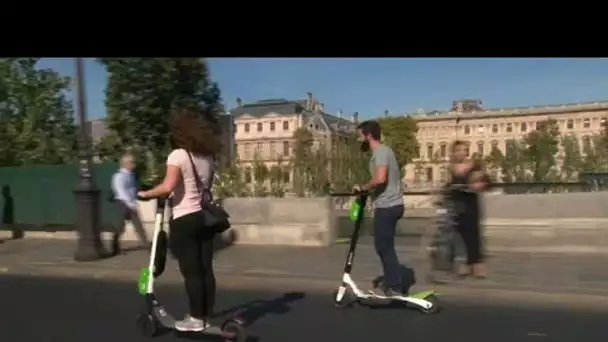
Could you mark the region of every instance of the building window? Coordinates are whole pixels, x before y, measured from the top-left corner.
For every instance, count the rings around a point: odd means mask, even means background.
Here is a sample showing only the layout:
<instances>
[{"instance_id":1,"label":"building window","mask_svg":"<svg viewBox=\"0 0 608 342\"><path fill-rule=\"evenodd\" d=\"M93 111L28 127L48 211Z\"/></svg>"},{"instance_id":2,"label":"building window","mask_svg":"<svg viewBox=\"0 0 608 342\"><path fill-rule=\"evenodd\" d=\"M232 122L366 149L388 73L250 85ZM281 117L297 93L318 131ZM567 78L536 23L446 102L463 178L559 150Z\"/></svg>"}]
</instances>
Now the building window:
<instances>
[{"instance_id":1,"label":"building window","mask_svg":"<svg viewBox=\"0 0 608 342\"><path fill-rule=\"evenodd\" d=\"M484 154L484 144L481 140L480 142L477 142L477 152L479 156L483 156Z\"/></svg>"},{"instance_id":2,"label":"building window","mask_svg":"<svg viewBox=\"0 0 608 342\"><path fill-rule=\"evenodd\" d=\"M520 131L522 132L526 132L527 130L527 123L524 122L520 124Z\"/></svg>"},{"instance_id":3,"label":"building window","mask_svg":"<svg viewBox=\"0 0 608 342\"><path fill-rule=\"evenodd\" d=\"M572 120L567 120L566 127L568 129L573 129L574 127L574 121Z\"/></svg>"},{"instance_id":4,"label":"building window","mask_svg":"<svg viewBox=\"0 0 608 342\"><path fill-rule=\"evenodd\" d=\"M427 158L430 159L433 157L433 144L428 144L427 149Z\"/></svg>"},{"instance_id":5,"label":"building window","mask_svg":"<svg viewBox=\"0 0 608 342\"><path fill-rule=\"evenodd\" d=\"M511 123L507 123L506 128L506 132L508 133L512 133L513 127L512 129L512 125Z\"/></svg>"},{"instance_id":6,"label":"building window","mask_svg":"<svg viewBox=\"0 0 608 342\"><path fill-rule=\"evenodd\" d=\"M249 123L245 123L244 126L244 130L246 133L250 132L250 125Z\"/></svg>"},{"instance_id":7,"label":"building window","mask_svg":"<svg viewBox=\"0 0 608 342\"><path fill-rule=\"evenodd\" d=\"M586 128L590 128L591 124L590 125L590 120L589 118L585 118L583 121L583 127Z\"/></svg>"},{"instance_id":8,"label":"building window","mask_svg":"<svg viewBox=\"0 0 608 342\"><path fill-rule=\"evenodd\" d=\"M483 134L484 132L484 127L483 125L479 125L477 129L478 134Z\"/></svg>"},{"instance_id":9,"label":"building window","mask_svg":"<svg viewBox=\"0 0 608 342\"><path fill-rule=\"evenodd\" d=\"M446 143L442 143L440 146L440 156L441 158L445 158L447 154L447 145Z\"/></svg>"},{"instance_id":10,"label":"building window","mask_svg":"<svg viewBox=\"0 0 608 342\"><path fill-rule=\"evenodd\" d=\"M276 143L275 141L271 141L270 144L270 156L271 158L275 158L276 156Z\"/></svg>"},{"instance_id":11,"label":"building window","mask_svg":"<svg viewBox=\"0 0 608 342\"><path fill-rule=\"evenodd\" d=\"M494 140L491 143L491 151L494 151L498 149L498 141Z\"/></svg>"},{"instance_id":12,"label":"building window","mask_svg":"<svg viewBox=\"0 0 608 342\"><path fill-rule=\"evenodd\" d=\"M494 134L498 133L498 126L497 124L493 124L492 127L492 133Z\"/></svg>"},{"instance_id":13,"label":"building window","mask_svg":"<svg viewBox=\"0 0 608 342\"><path fill-rule=\"evenodd\" d=\"M464 128L464 134L468 135L472 132L470 132L470 127L467 125L465 125Z\"/></svg>"},{"instance_id":14,"label":"building window","mask_svg":"<svg viewBox=\"0 0 608 342\"><path fill-rule=\"evenodd\" d=\"M603 128L606 126L606 118L602 118L600 121L600 127Z\"/></svg>"},{"instance_id":15,"label":"building window","mask_svg":"<svg viewBox=\"0 0 608 342\"><path fill-rule=\"evenodd\" d=\"M433 168L431 167L427 167L426 170L426 176L427 182L432 182L433 180Z\"/></svg>"},{"instance_id":16,"label":"building window","mask_svg":"<svg viewBox=\"0 0 608 342\"><path fill-rule=\"evenodd\" d=\"M283 155L285 156L289 156L290 154L290 148L289 143L288 141L284 141L283 144Z\"/></svg>"},{"instance_id":17,"label":"building window","mask_svg":"<svg viewBox=\"0 0 608 342\"><path fill-rule=\"evenodd\" d=\"M283 121L283 130L289 130L289 122L287 121Z\"/></svg>"},{"instance_id":18,"label":"building window","mask_svg":"<svg viewBox=\"0 0 608 342\"><path fill-rule=\"evenodd\" d=\"M440 175L439 173L440 178L440 182L445 182L447 177L447 170L445 166L442 166L440 169Z\"/></svg>"},{"instance_id":19,"label":"building window","mask_svg":"<svg viewBox=\"0 0 608 342\"><path fill-rule=\"evenodd\" d=\"M256 150L255 152L257 157L262 156L263 148L263 144L262 142L258 142L256 145Z\"/></svg>"},{"instance_id":20,"label":"building window","mask_svg":"<svg viewBox=\"0 0 608 342\"><path fill-rule=\"evenodd\" d=\"M469 157L470 155L470 143L468 142L465 143L466 149L466 156Z\"/></svg>"},{"instance_id":21,"label":"building window","mask_svg":"<svg viewBox=\"0 0 608 342\"><path fill-rule=\"evenodd\" d=\"M273 132L275 131L275 122L270 122L270 131Z\"/></svg>"},{"instance_id":22,"label":"building window","mask_svg":"<svg viewBox=\"0 0 608 342\"><path fill-rule=\"evenodd\" d=\"M257 123L257 130L258 132L262 132L263 130L263 124L261 123Z\"/></svg>"}]
</instances>

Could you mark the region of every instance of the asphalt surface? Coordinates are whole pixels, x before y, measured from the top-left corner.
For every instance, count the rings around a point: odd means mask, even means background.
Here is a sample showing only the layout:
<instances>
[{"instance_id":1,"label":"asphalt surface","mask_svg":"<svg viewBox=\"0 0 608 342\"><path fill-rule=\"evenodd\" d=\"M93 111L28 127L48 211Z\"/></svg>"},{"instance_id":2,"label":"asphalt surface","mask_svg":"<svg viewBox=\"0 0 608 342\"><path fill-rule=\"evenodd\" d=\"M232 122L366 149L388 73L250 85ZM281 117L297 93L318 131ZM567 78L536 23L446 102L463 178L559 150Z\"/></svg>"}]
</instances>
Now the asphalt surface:
<instances>
[{"instance_id":1,"label":"asphalt surface","mask_svg":"<svg viewBox=\"0 0 608 342\"><path fill-rule=\"evenodd\" d=\"M301 290L307 286L280 286L270 282L267 290L259 290L219 289L217 311L229 315L230 309L258 300L245 314L252 322L249 327L250 341L276 342L345 341L353 342L386 341L448 341L456 339L471 342L558 341L605 341L605 321L608 305L587 308L583 305L566 306L504 299L478 298L471 300L445 295L442 299L444 310L436 315L426 315L409 309L371 309L359 306L349 309L335 309L328 294L316 289L308 293L285 295L289 290ZM18 276L5 274L0 277L0 341L118 342L123 341L133 342L146 340L137 330L134 320L143 301L136 291L136 284L112 281ZM160 282L156 288L159 298L174 315L180 317L185 313L185 295L180 284ZM176 341L185 339L172 333L155 338L159 341ZM196 335L185 338L197 339Z\"/></svg>"}]
</instances>

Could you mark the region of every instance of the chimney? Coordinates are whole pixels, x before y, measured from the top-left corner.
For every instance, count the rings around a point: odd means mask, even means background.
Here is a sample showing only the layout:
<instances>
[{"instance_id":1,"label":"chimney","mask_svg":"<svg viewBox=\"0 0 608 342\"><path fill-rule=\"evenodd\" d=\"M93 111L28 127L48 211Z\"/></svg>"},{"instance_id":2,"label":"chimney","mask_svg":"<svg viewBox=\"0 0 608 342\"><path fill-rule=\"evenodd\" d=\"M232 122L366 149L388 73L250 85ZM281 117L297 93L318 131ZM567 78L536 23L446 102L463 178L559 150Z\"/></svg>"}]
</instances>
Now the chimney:
<instances>
[{"instance_id":1,"label":"chimney","mask_svg":"<svg viewBox=\"0 0 608 342\"><path fill-rule=\"evenodd\" d=\"M243 107L242 106L242 99L239 97L236 98L236 102L237 108Z\"/></svg>"},{"instance_id":2,"label":"chimney","mask_svg":"<svg viewBox=\"0 0 608 342\"><path fill-rule=\"evenodd\" d=\"M355 112L352 117L352 122L356 124L359 122L359 116L358 112Z\"/></svg>"},{"instance_id":3,"label":"chimney","mask_svg":"<svg viewBox=\"0 0 608 342\"><path fill-rule=\"evenodd\" d=\"M389 110L385 110L384 112L384 116L387 117L389 116Z\"/></svg>"},{"instance_id":4,"label":"chimney","mask_svg":"<svg viewBox=\"0 0 608 342\"><path fill-rule=\"evenodd\" d=\"M310 111L311 109L312 111L313 99L313 94L311 92L307 92L306 109Z\"/></svg>"},{"instance_id":5,"label":"chimney","mask_svg":"<svg viewBox=\"0 0 608 342\"><path fill-rule=\"evenodd\" d=\"M322 114L324 111L324 105L325 104L321 103L319 105L319 110Z\"/></svg>"},{"instance_id":6,"label":"chimney","mask_svg":"<svg viewBox=\"0 0 608 342\"><path fill-rule=\"evenodd\" d=\"M338 110L337 113L337 117L341 118L343 117L343 113L342 110Z\"/></svg>"}]
</instances>

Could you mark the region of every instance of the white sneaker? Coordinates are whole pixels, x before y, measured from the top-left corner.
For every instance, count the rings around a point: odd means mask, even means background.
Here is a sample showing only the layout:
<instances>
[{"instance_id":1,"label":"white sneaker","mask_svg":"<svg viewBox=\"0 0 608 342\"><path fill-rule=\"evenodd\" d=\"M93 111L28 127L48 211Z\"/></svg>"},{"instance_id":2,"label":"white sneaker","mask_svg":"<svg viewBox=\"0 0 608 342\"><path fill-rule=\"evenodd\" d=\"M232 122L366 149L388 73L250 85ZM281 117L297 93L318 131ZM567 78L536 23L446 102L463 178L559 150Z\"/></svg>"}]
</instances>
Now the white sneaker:
<instances>
[{"instance_id":1,"label":"white sneaker","mask_svg":"<svg viewBox=\"0 0 608 342\"><path fill-rule=\"evenodd\" d=\"M175 324L175 329L179 331L186 332L200 332L206 329L211 326L209 323L204 320L191 317L192 316L188 315L181 321L177 321Z\"/></svg>"}]
</instances>

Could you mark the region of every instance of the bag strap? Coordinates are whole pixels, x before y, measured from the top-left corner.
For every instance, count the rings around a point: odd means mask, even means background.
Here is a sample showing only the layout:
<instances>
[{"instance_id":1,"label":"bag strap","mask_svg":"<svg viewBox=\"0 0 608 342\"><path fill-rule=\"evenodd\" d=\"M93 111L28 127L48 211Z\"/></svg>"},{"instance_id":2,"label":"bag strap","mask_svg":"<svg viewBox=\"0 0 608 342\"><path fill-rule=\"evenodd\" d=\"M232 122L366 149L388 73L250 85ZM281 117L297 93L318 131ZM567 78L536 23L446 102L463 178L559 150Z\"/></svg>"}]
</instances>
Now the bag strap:
<instances>
[{"instance_id":1,"label":"bag strap","mask_svg":"<svg viewBox=\"0 0 608 342\"><path fill-rule=\"evenodd\" d=\"M201 197L201 202L205 202L205 192L210 193L207 189L204 189L204 186L201 179L200 178L196 167L193 160L192 156L190 152L187 152L194 178L195 178L195 183L199 193L200 193Z\"/></svg>"}]
</instances>

